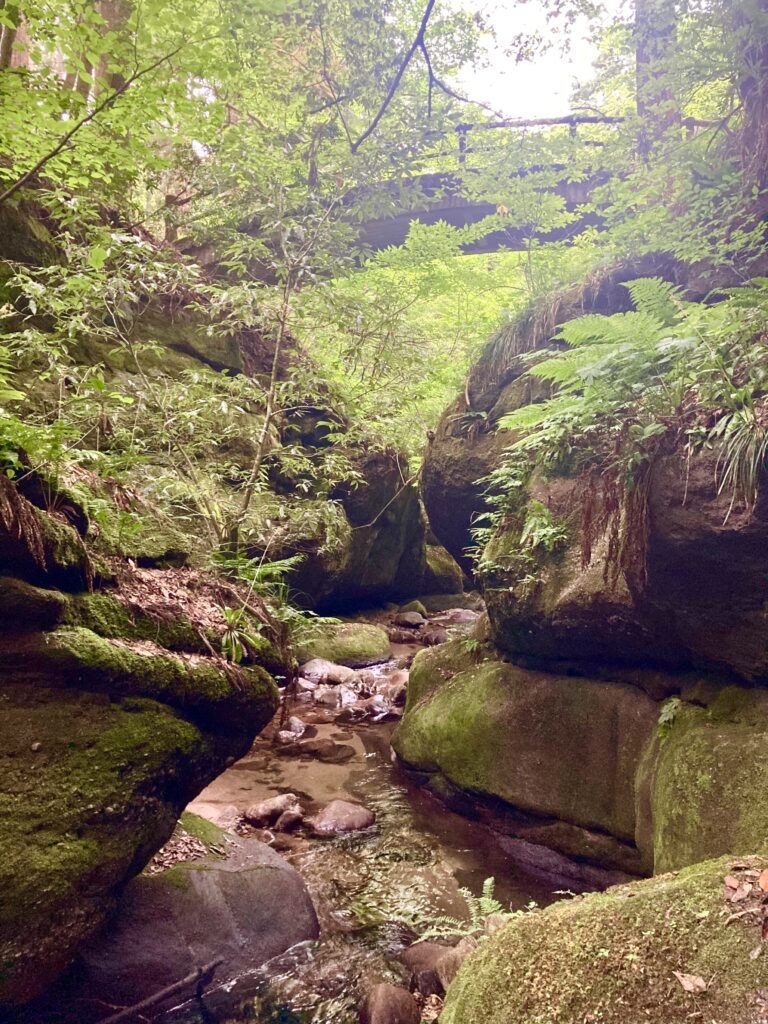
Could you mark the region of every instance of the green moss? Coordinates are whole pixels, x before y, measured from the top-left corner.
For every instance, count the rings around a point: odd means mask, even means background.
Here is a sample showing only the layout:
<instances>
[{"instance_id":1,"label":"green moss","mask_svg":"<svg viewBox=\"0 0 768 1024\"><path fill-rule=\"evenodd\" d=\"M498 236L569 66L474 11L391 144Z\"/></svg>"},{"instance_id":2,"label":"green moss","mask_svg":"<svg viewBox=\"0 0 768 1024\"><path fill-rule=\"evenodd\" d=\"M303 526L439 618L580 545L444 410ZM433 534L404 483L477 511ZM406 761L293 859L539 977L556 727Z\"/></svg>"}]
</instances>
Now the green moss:
<instances>
[{"instance_id":1,"label":"green moss","mask_svg":"<svg viewBox=\"0 0 768 1024\"><path fill-rule=\"evenodd\" d=\"M75 595L69 599L62 621L67 625L84 627L103 637L128 638L135 636L135 625L126 607L113 595L98 592Z\"/></svg>"},{"instance_id":2,"label":"green moss","mask_svg":"<svg viewBox=\"0 0 768 1024\"><path fill-rule=\"evenodd\" d=\"M760 926L751 915L727 925L723 898L723 877L730 871L729 859L699 864L687 870L557 904L541 912L527 915L494 934L467 960L449 990L440 1024L574 1024L587 1021L597 1024L682 1024L695 1018L722 1024L751 1024L755 1019L755 992L764 985L765 967L749 953L760 944ZM694 996L685 992L672 972L699 975L710 985L707 994ZM750 861L756 870L768 863L755 857Z\"/></svg>"},{"instance_id":3,"label":"green moss","mask_svg":"<svg viewBox=\"0 0 768 1024\"><path fill-rule=\"evenodd\" d=\"M0 959L11 966L0 984L0 1005L11 1004L38 990L65 965L76 945L100 924L109 908L109 889L136 872L170 834L179 809L225 762L226 749L168 708L151 700L110 700L107 696L16 685L0 690L0 770L3 779L0 810Z\"/></svg>"},{"instance_id":4,"label":"green moss","mask_svg":"<svg viewBox=\"0 0 768 1024\"><path fill-rule=\"evenodd\" d=\"M375 625L358 623L344 623L339 625L324 627L320 635L298 648L297 653L298 662L303 663L313 658L322 658L337 664L353 667L365 666L387 661L392 656L388 636L383 629Z\"/></svg>"},{"instance_id":5,"label":"green moss","mask_svg":"<svg viewBox=\"0 0 768 1024\"><path fill-rule=\"evenodd\" d=\"M152 567L182 566L188 562L193 543L192 539L168 522L147 514L125 513L118 514L116 509L116 515L104 517L98 537L95 541L95 549L103 554L133 559L139 566Z\"/></svg>"},{"instance_id":6,"label":"green moss","mask_svg":"<svg viewBox=\"0 0 768 1024\"><path fill-rule=\"evenodd\" d=\"M458 644L452 650L434 655L421 654L414 662L406 712L393 738L394 749L405 762L427 771L438 769L454 784L467 791L497 797L513 807L609 834L627 844L635 841L634 774L645 743L655 730L658 708L643 692L630 687L527 670L492 659L456 673Z\"/></svg>"},{"instance_id":7,"label":"green moss","mask_svg":"<svg viewBox=\"0 0 768 1024\"><path fill-rule=\"evenodd\" d=\"M763 800L757 796L768 788L768 692L729 686L708 709L683 703L658 754L651 798L656 871L666 871L727 852L738 854L766 848L768 844L768 816Z\"/></svg>"},{"instance_id":8,"label":"green moss","mask_svg":"<svg viewBox=\"0 0 768 1024\"><path fill-rule=\"evenodd\" d=\"M226 832L214 823L186 810L180 817L180 824L183 829L208 847L220 847L226 836Z\"/></svg>"},{"instance_id":9,"label":"green moss","mask_svg":"<svg viewBox=\"0 0 768 1024\"><path fill-rule=\"evenodd\" d=\"M47 575L58 585L75 590L87 589L91 581L92 569L88 553L84 544L76 530L53 516L39 510L35 510L42 531Z\"/></svg>"},{"instance_id":10,"label":"green moss","mask_svg":"<svg viewBox=\"0 0 768 1024\"><path fill-rule=\"evenodd\" d=\"M254 733L268 722L277 706L277 691L273 681L264 670L256 666L236 669L213 659L191 655L184 658L158 649L132 646L127 642L110 641L83 627L62 627L49 634L34 635L12 645L5 653L3 671L14 674L36 673L44 678L51 675L69 684L121 696L142 696L162 701L182 710L212 727L240 733Z\"/></svg>"},{"instance_id":11,"label":"green moss","mask_svg":"<svg viewBox=\"0 0 768 1024\"><path fill-rule=\"evenodd\" d=\"M487 649L467 645L466 640L461 638L418 652L411 666L407 694L406 712L412 710L418 702L449 679L460 672L466 671L481 663L487 655Z\"/></svg>"},{"instance_id":12,"label":"green moss","mask_svg":"<svg viewBox=\"0 0 768 1024\"><path fill-rule=\"evenodd\" d=\"M0 577L0 632L14 632L38 628L44 629L51 628L61 620L67 606L67 599L65 595L57 591L41 589L16 578L8 577Z\"/></svg>"},{"instance_id":13,"label":"green moss","mask_svg":"<svg viewBox=\"0 0 768 1024\"><path fill-rule=\"evenodd\" d=\"M450 553L442 545L426 544L426 566L422 588L425 594L447 594L460 593L463 589L463 574L458 564Z\"/></svg>"},{"instance_id":14,"label":"green moss","mask_svg":"<svg viewBox=\"0 0 768 1024\"><path fill-rule=\"evenodd\" d=\"M420 600L413 600L401 606L398 610L401 612L416 612L427 618L428 613L427 610Z\"/></svg>"},{"instance_id":15,"label":"green moss","mask_svg":"<svg viewBox=\"0 0 768 1024\"><path fill-rule=\"evenodd\" d=\"M140 611L130 612L118 598L112 594L97 592L74 595L69 598L66 610L61 619L63 624L84 627L103 637L151 641L172 651L187 651L201 653L209 652L199 633L188 619L180 615L169 620L163 619ZM211 634L208 638L215 650L219 641L217 636Z\"/></svg>"}]
</instances>

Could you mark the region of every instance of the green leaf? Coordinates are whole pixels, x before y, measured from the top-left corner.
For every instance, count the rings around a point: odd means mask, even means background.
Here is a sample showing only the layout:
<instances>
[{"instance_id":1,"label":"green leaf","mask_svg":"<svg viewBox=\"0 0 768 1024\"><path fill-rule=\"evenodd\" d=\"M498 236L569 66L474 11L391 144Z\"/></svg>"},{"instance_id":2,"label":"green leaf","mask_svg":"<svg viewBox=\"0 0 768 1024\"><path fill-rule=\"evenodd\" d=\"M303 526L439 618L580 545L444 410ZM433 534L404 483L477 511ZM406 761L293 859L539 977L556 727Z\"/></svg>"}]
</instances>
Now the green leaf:
<instances>
[{"instance_id":1,"label":"green leaf","mask_svg":"<svg viewBox=\"0 0 768 1024\"><path fill-rule=\"evenodd\" d=\"M108 254L107 250L97 245L91 249L88 260L90 266L99 271L103 269Z\"/></svg>"}]
</instances>

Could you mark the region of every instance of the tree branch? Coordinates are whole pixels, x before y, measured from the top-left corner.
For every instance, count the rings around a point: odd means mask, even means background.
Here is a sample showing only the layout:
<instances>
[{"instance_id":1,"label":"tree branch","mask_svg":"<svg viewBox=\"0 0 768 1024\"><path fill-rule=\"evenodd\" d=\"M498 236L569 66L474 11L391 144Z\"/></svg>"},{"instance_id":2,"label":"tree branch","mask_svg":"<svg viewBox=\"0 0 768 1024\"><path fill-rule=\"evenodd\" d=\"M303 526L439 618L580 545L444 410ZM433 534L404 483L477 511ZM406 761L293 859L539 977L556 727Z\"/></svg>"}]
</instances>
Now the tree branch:
<instances>
[{"instance_id":1,"label":"tree branch","mask_svg":"<svg viewBox=\"0 0 768 1024\"><path fill-rule=\"evenodd\" d=\"M163 56L144 68L136 71L108 96L96 105L93 110L74 125L60 140L55 147L46 154L31 168L4 191L0 196L0 205L14 195L52 159L65 149L75 134L118 98L122 94L137 80L155 70L161 65L175 56L187 43L182 43L169 53Z\"/></svg>"},{"instance_id":2,"label":"tree branch","mask_svg":"<svg viewBox=\"0 0 768 1024\"><path fill-rule=\"evenodd\" d=\"M402 60L384 100L374 118L366 130L351 145L351 152L355 154L366 139L373 133L386 112L396 93L404 74L417 51L422 48L425 34L436 0L428 0L417 34Z\"/></svg>"},{"instance_id":3,"label":"tree branch","mask_svg":"<svg viewBox=\"0 0 768 1024\"><path fill-rule=\"evenodd\" d=\"M102 1022L102 1024L117 1024L139 1015L142 1010L149 1009L192 984L197 983L199 989L210 982L217 967L223 962L223 958L219 957L189 974L180 980L154 994L146 999L111 1016Z\"/></svg>"},{"instance_id":4,"label":"tree branch","mask_svg":"<svg viewBox=\"0 0 768 1024\"><path fill-rule=\"evenodd\" d=\"M622 124L631 119L624 116L617 116L598 114L571 114L559 117L525 119L513 118L504 119L494 122L482 122L475 124L464 123L456 127L457 131L479 130L509 128L519 128L564 125L576 126L580 124ZM714 127L721 123L717 120L709 120L687 117L678 122L684 127Z\"/></svg>"}]
</instances>

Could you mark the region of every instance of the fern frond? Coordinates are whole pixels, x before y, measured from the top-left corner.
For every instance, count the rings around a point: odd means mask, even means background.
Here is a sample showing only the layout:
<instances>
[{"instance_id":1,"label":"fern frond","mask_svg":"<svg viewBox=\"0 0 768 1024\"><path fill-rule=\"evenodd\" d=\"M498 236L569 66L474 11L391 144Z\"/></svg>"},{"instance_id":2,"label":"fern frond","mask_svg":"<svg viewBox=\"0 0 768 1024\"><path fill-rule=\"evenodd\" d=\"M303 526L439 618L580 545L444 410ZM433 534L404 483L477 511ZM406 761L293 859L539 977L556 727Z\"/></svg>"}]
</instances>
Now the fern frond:
<instances>
[{"instance_id":1,"label":"fern frond","mask_svg":"<svg viewBox=\"0 0 768 1024\"><path fill-rule=\"evenodd\" d=\"M641 345L650 345L658 343L666 331L666 322L655 317L645 310L630 312L608 316L593 314L570 321L563 325L557 337L572 347L598 344L619 346L624 344Z\"/></svg>"},{"instance_id":2,"label":"fern frond","mask_svg":"<svg viewBox=\"0 0 768 1024\"><path fill-rule=\"evenodd\" d=\"M588 346L574 348L537 364L528 371L531 376L541 379L548 380L561 386L570 384L579 385L582 379L582 371L586 368L609 357L616 348L616 344L611 341L593 343Z\"/></svg>"},{"instance_id":3,"label":"fern frond","mask_svg":"<svg viewBox=\"0 0 768 1024\"><path fill-rule=\"evenodd\" d=\"M558 396L543 402L522 407L507 414L499 419L497 426L501 429L529 431L541 425L550 420L580 413L583 409L582 403L578 397L567 394Z\"/></svg>"},{"instance_id":4,"label":"fern frond","mask_svg":"<svg viewBox=\"0 0 768 1024\"><path fill-rule=\"evenodd\" d=\"M659 323L664 327L672 327L680 321L683 311L681 290L673 284L657 277L635 279L623 285L629 292L637 311L648 316Z\"/></svg>"}]
</instances>

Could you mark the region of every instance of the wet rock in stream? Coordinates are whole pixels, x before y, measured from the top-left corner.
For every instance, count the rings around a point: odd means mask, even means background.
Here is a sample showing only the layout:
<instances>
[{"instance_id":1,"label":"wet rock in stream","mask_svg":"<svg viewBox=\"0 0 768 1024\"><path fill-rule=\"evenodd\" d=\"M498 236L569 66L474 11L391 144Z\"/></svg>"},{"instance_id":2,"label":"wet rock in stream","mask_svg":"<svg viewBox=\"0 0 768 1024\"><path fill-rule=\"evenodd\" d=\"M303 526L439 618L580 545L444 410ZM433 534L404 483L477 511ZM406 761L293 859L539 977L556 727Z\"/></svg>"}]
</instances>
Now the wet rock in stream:
<instances>
[{"instance_id":1,"label":"wet rock in stream","mask_svg":"<svg viewBox=\"0 0 768 1024\"><path fill-rule=\"evenodd\" d=\"M411 631L408 644L386 665L354 671L351 682L317 685L308 681L299 715L306 731L288 743L276 742L279 725L286 733L294 695L288 697L288 709L257 742L249 753L203 792L196 805L211 808L236 806L249 823L239 828L263 844L282 851L308 886L322 929L319 942L300 944L252 975L244 973L231 991L211 991L206 998L213 1020L274 1022L299 1019L316 1024L356 1024L364 1002L376 1023L437 1018L439 977L430 985L416 983L414 969L399 957L415 942L426 921L439 914L467 917L460 886L477 891L488 874L499 878L497 896L519 908L531 900L550 902L549 888L521 876L484 828L459 818L412 784L391 759L391 722L375 722L376 713L397 714L408 683L407 663L416 645ZM170 1017L170 1024L202 1024L193 1010ZM373 997L375 991L401 992L395 1003ZM356 700L342 706L339 694L348 688ZM335 693L333 704L316 700L318 693ZM355 727L334 724L348 714ZM408 1012L408 1017L380 1016L390 1012ZM455 953L448 943L440 948L443 955ZM338 747L344 752L344 760L334 759Z\"/></svg>"},{"instance_id":2,"label":"wet rock in stream","mask_svg":"<svg viewBox=\"0 0 768 1024\"><path fill-rule=\"evenodd\" d=\"M362 1006L359 1019L361 1024L420 1024L421 1016L418 1006L412 996L407 990L385 983L381 983L370 992Z\"/></svg>"},{"instance_id":3,"label":"wet rock in stream","mask_svg":"<svg viewBox=\"0 0 768 1024\"><path fill-rule=\"evenodd\" d=\"M275 821L284 813L297 807L299 802L297 794L288 792L260 802L249 807L245 811L243 816L249 823L259 826L266 824L270 824Z\"/></svg>"},{"instance_id":4,"label":"wet rock in stream","mask_svg":"<svg viewBox=\"0 0 768 1024\"><path fill-rule=\"evenodd\" d=\"M375 823L375 814L363 805L357 804L342 800L334 800L329 804L313 818L308 820L315 833L319 835L331 835L361 830L368 828Z\"/></svg>"}]
</instances>

